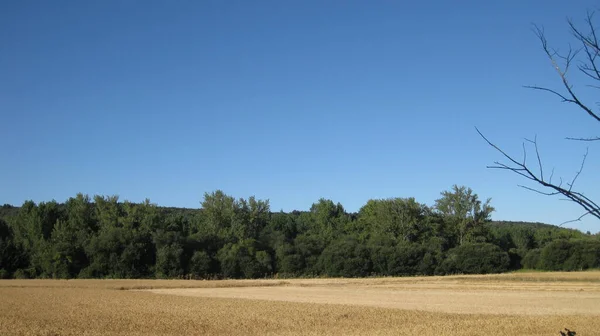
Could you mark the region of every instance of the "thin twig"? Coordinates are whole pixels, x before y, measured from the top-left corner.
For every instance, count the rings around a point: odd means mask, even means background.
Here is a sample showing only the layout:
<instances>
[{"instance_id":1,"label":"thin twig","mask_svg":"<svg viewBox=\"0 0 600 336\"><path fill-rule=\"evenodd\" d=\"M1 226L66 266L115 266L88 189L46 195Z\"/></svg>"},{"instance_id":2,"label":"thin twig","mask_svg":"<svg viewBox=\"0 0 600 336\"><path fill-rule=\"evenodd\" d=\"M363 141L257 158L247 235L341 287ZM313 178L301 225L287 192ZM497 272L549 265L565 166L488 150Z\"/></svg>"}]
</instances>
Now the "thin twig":
<instances>
[{"instance_id":1,"label":"thin twig","mask_svg":"<svg viewBox=\"0 0 600 336\"><path fill-rule=\"evenodd\" d=\"M571 220L563 222L557 226L562 226L562 225L579 221L586 216L591 214L591 211L589 211L583 214L579 217L576 219Z\"/></svg>"},{"instance_id":2,"label":"thin twig","mask_svg":"<svg viewBox=\"0 0 600 336\"><path fill-rule=\"evenodd\" d=\"M568 140L580 141L584 141L588 142L595 141L600 141L600 137L581 138L566 137L568 138L564 138Z\"/></svg>"}]
</instances>

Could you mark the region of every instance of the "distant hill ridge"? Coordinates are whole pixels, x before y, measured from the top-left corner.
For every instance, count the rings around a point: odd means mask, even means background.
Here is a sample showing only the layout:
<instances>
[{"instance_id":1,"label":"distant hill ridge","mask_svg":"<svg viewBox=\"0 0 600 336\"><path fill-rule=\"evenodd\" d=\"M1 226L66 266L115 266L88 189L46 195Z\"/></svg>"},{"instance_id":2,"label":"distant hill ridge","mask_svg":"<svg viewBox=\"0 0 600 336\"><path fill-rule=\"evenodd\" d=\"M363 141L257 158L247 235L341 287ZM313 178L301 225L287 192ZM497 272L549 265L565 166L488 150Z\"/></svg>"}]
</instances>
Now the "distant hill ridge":
<instances>
[{"instance_id":1,"label":"distant hill ridge","mask_svg":"<svg viewBox=\"0 0 600 336\"><path fill-rule=\"evenodd\" d=\"M561 226L538 222L516 221L498 220L494 220L487 225L494 227L500 227L515 226L528 227L536 229L554 229L558 230L581 231L576 229L560 227ZM201 213L203 209L197 208L174 207L160 206L156 206L162 210L164 214L182 214L184 217L191 216ZM20 207L7 204L0 207L0 218L6 218L18 215ZM307 211L294 210L286 213L294 213L298 214L308 212ZM279 213L279 211L274 211L270 213ZM59 203L59 205L64 205L64 203Z\"/></svg>"}]
</instances>

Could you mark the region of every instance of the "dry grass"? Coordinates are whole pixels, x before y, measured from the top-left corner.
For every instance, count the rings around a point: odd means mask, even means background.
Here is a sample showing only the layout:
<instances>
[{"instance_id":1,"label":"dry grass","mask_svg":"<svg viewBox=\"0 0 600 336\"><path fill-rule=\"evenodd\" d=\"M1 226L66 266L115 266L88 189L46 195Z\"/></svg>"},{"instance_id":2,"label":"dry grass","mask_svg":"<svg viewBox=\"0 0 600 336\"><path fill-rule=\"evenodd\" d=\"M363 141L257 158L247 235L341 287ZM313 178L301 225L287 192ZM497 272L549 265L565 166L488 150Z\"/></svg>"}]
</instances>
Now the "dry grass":
<instances>
[{"instance_id":1,"label":"dry grass","mask_svg":"<svg viewBox=\"0 0 600 336\"><path fill-rule=\"evenodd\" d=\"M294 334L321 335L558 335L558 331L566 327L577 331L579 335L597 335L600 327L600 272L576 273L525 273L483 276L427 277L356 279L323 279L223 281L111 280L10 280L0 281L0 335L290 335ZM177 295L158 295L149 290L145 289Z\"/></svg>"}]
</instances>

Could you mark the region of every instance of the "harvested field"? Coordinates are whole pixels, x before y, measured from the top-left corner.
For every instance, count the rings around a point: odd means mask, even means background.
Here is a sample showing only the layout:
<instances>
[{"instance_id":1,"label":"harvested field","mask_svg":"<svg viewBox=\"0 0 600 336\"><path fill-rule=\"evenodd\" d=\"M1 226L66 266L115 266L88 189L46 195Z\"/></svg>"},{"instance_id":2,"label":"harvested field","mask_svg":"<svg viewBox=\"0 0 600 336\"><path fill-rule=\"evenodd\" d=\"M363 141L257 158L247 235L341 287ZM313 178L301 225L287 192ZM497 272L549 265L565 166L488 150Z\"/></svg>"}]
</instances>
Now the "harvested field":
<instances>
[{"instance_id":1,"label":"harvested field","mask_svg":"<svg viewBox=\"0 0 600 336\"><path fill-rule=\"evenodd\" d=\"M577 273L524 273L478 276L347 279L244 280L238 281L132 280L0 280L0 335L281 335L540 335L558 335L558 331L566 327L577 331L577 335L600 335L600 272L581 272Z\"/></svg>"},{"instance_id":2,"label":"harvested field","mask_svg":"<svg viewBox=\"0 0 600 336\"><path fill-rule=\"evenodd\" d=\"M330 304L339 304L365 306L463 314L474 314L478 313L491 314L554 315L568 315L575 314L600 316L600 292L567 292L525 291L463 290L459 291L436 289L418 289L406 288L402 289L386 287L382 288L360 287L349 288L345 287L308 287L286 286L273 288L265 287L223 288L218 290L205 288L193 289L162 289L150 290L155 293L199 297L225 298Z\"/></svg>"}]
</instances>

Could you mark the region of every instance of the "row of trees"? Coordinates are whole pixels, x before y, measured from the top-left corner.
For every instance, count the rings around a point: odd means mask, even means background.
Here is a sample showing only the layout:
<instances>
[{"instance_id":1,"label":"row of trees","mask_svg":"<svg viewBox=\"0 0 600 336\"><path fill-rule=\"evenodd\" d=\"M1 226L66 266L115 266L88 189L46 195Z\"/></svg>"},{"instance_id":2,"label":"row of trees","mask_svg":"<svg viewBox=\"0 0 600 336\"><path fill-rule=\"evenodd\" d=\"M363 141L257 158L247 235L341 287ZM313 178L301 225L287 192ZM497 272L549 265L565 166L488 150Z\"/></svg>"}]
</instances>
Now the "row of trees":
<instances>
[{"instance_id":1,"label":"row of trees","mask_svg":"<svg viewBox=\"0 0 600 336\"><path fill-rule=\"evenodd\" d=\"M220 191L205 194L201 209L196 210L159 207L147 201L140 204L119 201L117 197L87 196L79 194L62 204L53 201L36 204L29 200L19 208L4 206L0 215L0 276L22 278L46 277L57 278L182 278L252 278L272 276L336 276L353 277L373 275L388 276L502 272L524 266L531 268L574 270L600 266L600 240L596 236L550 226L491 222L492 207L489 200L483 202L470 188L454 186L451 191L444 191L432 207L419 203L413 198L401 198L370 200L356 213L348 213L341 204L321 198L307 212L271 213L268 201L254 199L236 199Z\"/></svg>"}]
</instances>

